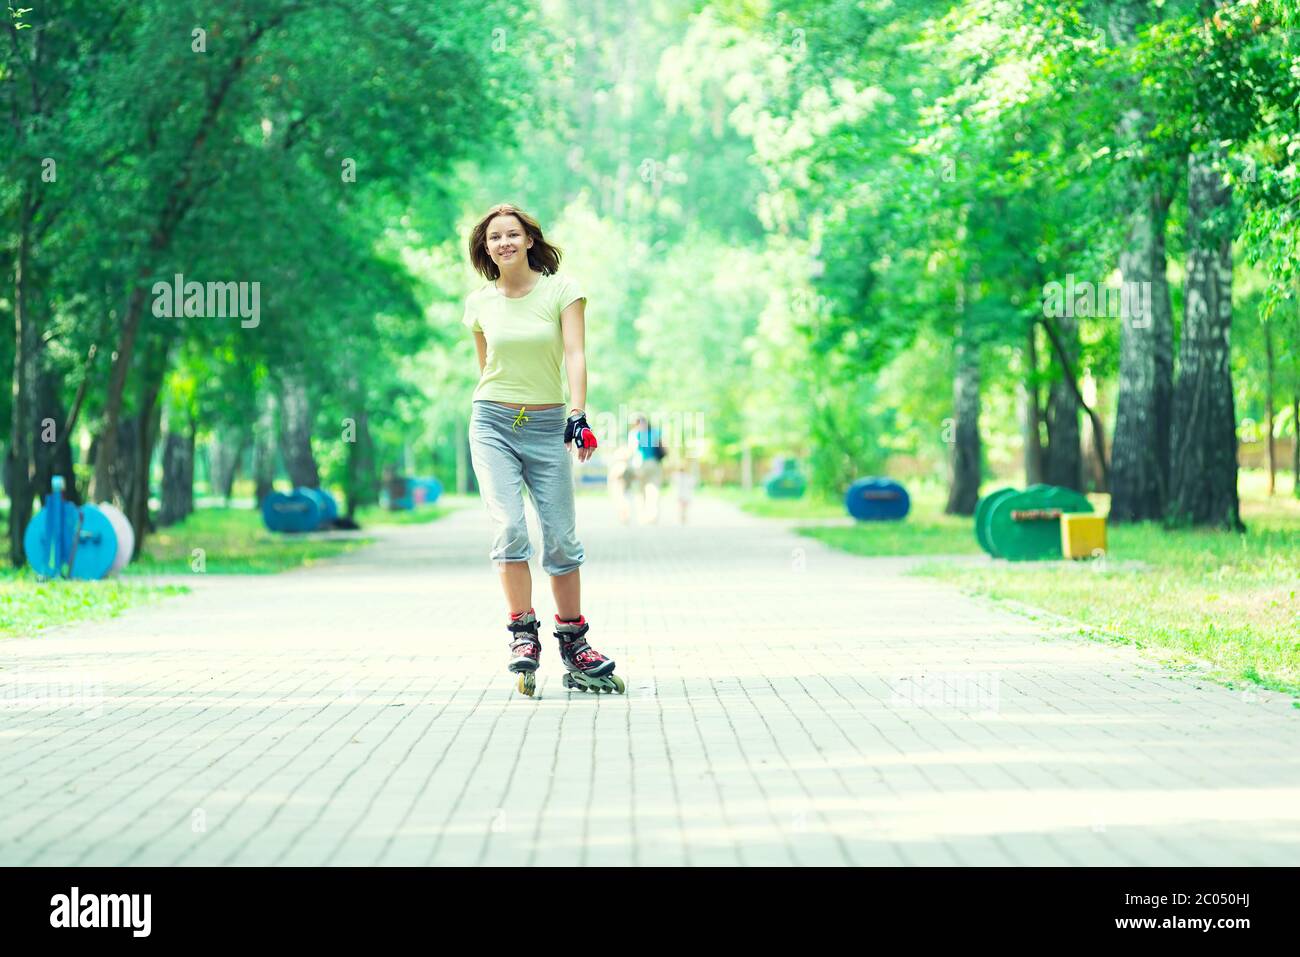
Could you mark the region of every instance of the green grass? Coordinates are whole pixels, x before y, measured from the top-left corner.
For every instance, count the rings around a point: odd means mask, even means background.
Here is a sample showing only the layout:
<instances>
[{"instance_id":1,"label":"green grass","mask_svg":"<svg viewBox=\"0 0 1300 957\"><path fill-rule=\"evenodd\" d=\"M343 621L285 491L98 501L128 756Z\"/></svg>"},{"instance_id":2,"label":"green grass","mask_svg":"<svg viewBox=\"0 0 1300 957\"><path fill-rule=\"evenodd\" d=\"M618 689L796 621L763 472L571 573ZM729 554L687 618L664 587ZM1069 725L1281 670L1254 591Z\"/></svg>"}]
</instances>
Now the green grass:
<instances>
[{"instance_id":1,"label":"green grass","mask_svg":"<svg viewBox=\"0 0 1300 957\"><path fill-rule=\"evenodd\" d=\"M1215 679L1234 687L1253 685L1300 695L1300 507L1284 500L1270 504L1246 502L1247 534L1202 530L1169 531L1149 523L1108 528L1109 554L1102 560L1088 563L1056 562L1022 565L992 560L972 566L930 560L914 570L952 583L969 593L1023 603L1075 621L1082 635L1133 644L1174 667L1206 668Z\"/></svg>"},{"instance_id":2,"label":"green grass","mask_svg":"<svg viewBox=\"0 0 1300 957\"><path fill-rule=\"evenodd\" d=\"M821 498L810 492L800 499L769 499L760 487L747 492L736 487L705 487L700 490L701 494L714 496L737 506L747 513L766 518L800 518L815 519L848 517L843 501Z\"/></svg>"},{"instance_id":3,"label":"green grass","mask_svg":"<svg viewBox=\"0 0 1300 957\"><path fill-rule=\"evenodd\" d=\"M128 608L152 602L167 596L187 593L190 589L176 585L160 586L114 579L92 582L66 581L39 581L28 567L17 571L7 568L0 571L0 637L35 634L51 627L83 621L110 619Z\"/></svg>"},{"instance_id":4,"label":"green grass","mask_svg":"<svg viewBox=\"0 0 1300 957\"><path fill-rule=\"evenodd\" d=\"M809 493L802 499L768 499L761 488L747 492L734 488L710 489L706 492L723 499L758 517L784 519L837 519L845 521L844 526L799 527L795 530L800 534L818 539L834 547L857 554L887 556L926 554L976 554L979 550L970 533L970 519L943 515L946 491L934 483L911 482L907 483L912 508L906 520L900 522L854 523L848 514L842 499L820 498Z\"/></svg>"},{"instance_id":5,"label":"green grass","mask_svg":"<svg viewBox=\"0 0 1300 957\"><path fill-rule=\"evenodd\" d=\"M246 508L208 508L196 510L181 523L155 532L146 543L145 554L126 568L125 574L191 573L196 549L202 549L207 573L228 574L267 574L307 565L354 550L374 541L364 531L375 526L421 524L444 518L459 506L454 502L401 512L390 512L377 507L359 508L355 517L363 529L346 538L332 537L347 534L338 532L294 534L273 533L266 530L259 511Z\"/></svg>"},{"instance_id":6,"label":"green grass","mask_svg":"<svg viewBox=\"0 0 1300 957\"><path fill-rule=\"evenodd\" d=\"M901 522L883 522L852 527L808 528L797 529L799 534L817 539L832 547L858 554L881 556L902 556L922 554L957 555L978 553L979 549L970 532L969 520L925 511L914 506L907 519Z\"/></svg>"},{"instance_id":7,"label":"green grass","mask_svg":"<svg viewBox=\"0 0 1300 957\"><path fill-rule=\"evenodd\" d=\"M1232 687L1256 686L1300 695L1300 502L1292 496L1289 478L1280 475L1277 494L1270 499L1264 493L1262 473L1242 472L1239 485L1247 534L1205 530L1170 531L1152 524L1109 527L1109 554L1098 562L952 562L939 556L983 555L973 537L971 519L943 515L943 489L920 484L912 490L912 511L902 523L796 527L797 532L847 552L867 556L932 555L912 572L946 581L969 593L1007 602L1012 610L1033 615L1037 609L1077 622L1081 636L1132 644L1172 666L1207 671L1211 677ZM846 514L836 502L763 502L761 494L730 489L721 496L754 514L766 517L814 519ZM1091 496L1100 514L1108 511L1108 496ZM1014 483L990 482L984 491Z\"/></svg>"},{"instance_id":8,"label":"green grass","mask_svg":"<svg viewBox=\"0 0 1300 957\"><path fill-rule=\"evenodd\" d=\"M94 582L64 581L39 581L29 568L0 568L0 636L30 635L55 626L113 617L128 608L189 591L183 585L158 585L140 580L140 576L196 573L200 549L204 572L212 574L268 574L306 565L353 550L374 540L363 533L347 539L330 539L315 535L278 535L265 530L259 512L248 508L202 508L189 515L184 522L155 532L145 543L144 552L117 577ZM409 512L387 512L377 508L359 509L358 520L363 528L381 525L426 523L443 517L459 506L454 501Z\"/></svg>"},{"instance_id":9,"label":"green grass","mask_svg":"<svg viewBox=\"0 0 1300 957\"><path fill-rule=\"evenodd\" d=\"M356 509L355 518L363 529L376 525L404 525L425 524L442 518L454 511L456 506L437 504L407 511L389 511L379 506L364 506Z\"/></svg>"},{"instance_id":10,"label":"green grass","mask_svg":"<svg viewBox=\"0 0 1300 957\"><path fill-rule=\"evenodd\" d=\"M196 573L200 566L208 574L267 574L305 565L351 551L373 540L369 538L328 539L314 533L286 535L267 531L258 511L250 509L204 508L191 513L183 522L156 531L146 540L144 552L123 571L124 576Z\"/></svg>"}]
</instances>

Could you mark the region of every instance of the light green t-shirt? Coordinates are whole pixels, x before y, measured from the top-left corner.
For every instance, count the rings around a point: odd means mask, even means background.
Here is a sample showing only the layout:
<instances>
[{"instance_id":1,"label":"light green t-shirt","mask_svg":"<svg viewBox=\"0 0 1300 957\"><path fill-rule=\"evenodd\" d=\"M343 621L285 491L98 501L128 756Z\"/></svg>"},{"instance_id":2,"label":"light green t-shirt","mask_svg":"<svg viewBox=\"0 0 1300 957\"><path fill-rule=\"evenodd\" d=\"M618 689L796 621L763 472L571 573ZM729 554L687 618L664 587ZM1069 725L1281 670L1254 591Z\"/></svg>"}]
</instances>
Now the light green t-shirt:
<instances>
[{"instance_id":1,"label":"light green t-shirt","mask_svg":"<svg viewBox=\"0 0 1300 957\"><path fill-rule=\"evenodd\" d=\"M563 309L576 300L586 298L578 283L568 275L539 275L532 290L521 298L509 298L501 294L493 282L486 283L467 296L463 323L474 332L483 331L487 344L485 367L471 398L528 404L565 403L562 369L564 350L560 317Z\"/></svg>"}]
</instances>

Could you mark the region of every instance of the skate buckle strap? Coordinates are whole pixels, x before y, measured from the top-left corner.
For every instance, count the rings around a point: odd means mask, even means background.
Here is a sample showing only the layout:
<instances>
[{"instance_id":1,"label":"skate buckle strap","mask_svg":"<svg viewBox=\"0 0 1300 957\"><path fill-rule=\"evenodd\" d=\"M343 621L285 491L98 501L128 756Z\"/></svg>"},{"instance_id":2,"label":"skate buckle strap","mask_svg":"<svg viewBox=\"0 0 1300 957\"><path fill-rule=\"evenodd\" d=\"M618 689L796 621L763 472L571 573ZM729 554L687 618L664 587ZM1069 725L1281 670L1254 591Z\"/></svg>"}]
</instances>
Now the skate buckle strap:
<instances>
[{"instance_id":1,"label":"skate buckle strap","mask_svg":"<svg viewBox=\"0 0 1300 957\"><path fill-rule=\"evenodd\" d=\"M534 616L531 621L525 622L518 620L511 621L507 628L512 635L508 640L513 653L520 654L520 649L529 650L531 654L536 655L540 649L540 640L538 632L539 623Z\"/></svg>"},{"instance_id":2,"label":"skate buckle strap","mask_svg":"<svg viewBox=\"0 0 1300 957\"><path fill-rule=\"evenodd\" d=\"M603 655L593 650L587 642L577 632L571 640L561 632L560 636L565 652L570 659L581 664L598 664L606 660Z\"/></svg>"},{"instance_id":3,"label":"skate buckle strap","mask_svg":"<svg viewBox=\"0 0 1300 957\"><path fill-rule=\"evenodd\" d=\"M540 643L532 637L526 636L521 636L515 640L510 645L512 653L518 654L530 654L535 657L540 650Z\"/></svg>"},{"instance_id":4,"label":"skate buckle strap","mask_svg":"<svg viewBox=\"0 0 1300 957\"><path fill-rule=\"evenodd\" d=\"M570 660L582 671L594 669L606 664L607 658L589 647L584 645L581 649L571 649L569 656Z\"/></svg>"}]
</instances>

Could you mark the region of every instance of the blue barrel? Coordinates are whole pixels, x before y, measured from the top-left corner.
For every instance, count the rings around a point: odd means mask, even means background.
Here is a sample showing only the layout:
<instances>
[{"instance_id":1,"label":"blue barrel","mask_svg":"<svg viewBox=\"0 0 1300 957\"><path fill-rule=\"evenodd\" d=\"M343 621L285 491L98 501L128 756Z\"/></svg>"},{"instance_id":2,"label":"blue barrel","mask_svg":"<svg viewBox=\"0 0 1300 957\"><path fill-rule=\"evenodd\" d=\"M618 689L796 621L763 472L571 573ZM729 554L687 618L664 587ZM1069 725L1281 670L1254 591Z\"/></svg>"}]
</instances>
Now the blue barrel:
<instances>
[{"instance_id":1,"label":"blue barrel","mask_svg":"<svg viewBox=\"0 0 1300 957\"><path fill-rule=\"evenodd\" d=\"M316 498L305 493L304 489L298 489L288 494L276 492L269 494L263 502L262 513L266 527L272 532L304 532L316 530L321 524L322 507Z\"/></svg>"},{"instance_id":2,"label":"blue barrel","mask_svg":"<svg viewBox=\"0 0 1300 957\"><path fill-rule=\"evenodd\" d=\"M321 503L321 526L328 529L338 517L338 500L323 489L312 489L312 493L316 493L316 501Z\"/></svg>"},{"instance_id":3,"label":"blue barrel","mask_svg":"<svg viewBox=\"0 0 1300 957\"><path fill-rule=\"evenodd\" d=\"M339 510L337 501L333 495L324 489L318 489L317 492L323 499L325 507L322 523L327 526L339 517Z\"/></svg>"},{"instance_id":4,"label":"blue barrel","mask_svg":"<svg viewBox=\"0 0 1300 957\"><path fill-rule=\"evenodd\" d=\"M336 500L327 492L320 488L298 487L294 492L310 498L316 503L319 513L319 528L329 528L338 515L338 508Z\"/></svg>"},{"instance_id":5,"label":"blue barrel","mask_svg":"<svg viewBox=\"0 0 1300 957\"><path fill-rule=\"evenodd\" d=\"M856 519L862 521L895 521L903 519L910 511L910 497L901 484L891 479L880 477L867 477L854 482L847 491L845 501L848 512Z\"/></svg>"}]
</instances>

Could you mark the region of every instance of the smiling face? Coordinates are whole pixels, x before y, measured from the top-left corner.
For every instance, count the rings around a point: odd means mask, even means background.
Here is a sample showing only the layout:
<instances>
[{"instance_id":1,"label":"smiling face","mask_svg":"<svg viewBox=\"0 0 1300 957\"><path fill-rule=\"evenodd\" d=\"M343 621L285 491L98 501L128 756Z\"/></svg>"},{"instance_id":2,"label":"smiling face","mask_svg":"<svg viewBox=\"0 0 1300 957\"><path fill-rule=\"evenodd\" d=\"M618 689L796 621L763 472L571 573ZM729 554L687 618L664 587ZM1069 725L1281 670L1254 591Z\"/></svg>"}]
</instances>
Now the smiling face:
<instances>
[{"instance_id":1,"label":"smiling face","mask_svg":"<svg viewBox=\"0 0 1300 957\"><path fill-rule=\"evenodd\" d=\"M486 250L499 269L504 270L527 259L527 250L532 247L533 241L527 234L522 223L515 215L498 215L489 222L485 237Z\"/></svg>"}]
</instances>

